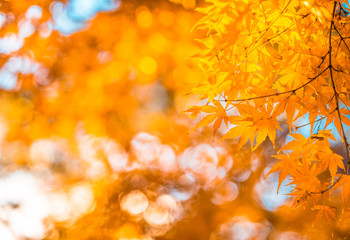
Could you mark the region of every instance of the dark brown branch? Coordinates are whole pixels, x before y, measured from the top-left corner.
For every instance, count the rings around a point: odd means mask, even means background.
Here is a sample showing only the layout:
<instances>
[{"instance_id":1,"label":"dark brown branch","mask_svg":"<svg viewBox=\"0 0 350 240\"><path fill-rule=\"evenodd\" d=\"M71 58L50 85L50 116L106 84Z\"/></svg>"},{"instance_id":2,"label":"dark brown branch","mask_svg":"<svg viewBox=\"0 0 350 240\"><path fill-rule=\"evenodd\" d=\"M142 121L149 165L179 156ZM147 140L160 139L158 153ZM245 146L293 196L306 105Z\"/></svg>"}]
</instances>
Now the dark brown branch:
<instances>
[{"instance_id":1,"label":"dark brown branch","mask_svg":"<svg viewBox=\"0 0 350 240\"><path fill-rule=\"evenodd\" d=\"M349 52L350 52L350 49L348 45L342 35L338 30L334 24L333 23L333 27L334 29L337 33L341 39L341 40L344 44Z\"/></svg>"},{"instance_id":2,"label":"dark brown branch","mask_svg":"<svg viewBox=\"0 0 350 240\"><path fill-rule=\"evenodd\" d=\"M321 66L324 62L326 58L329 53L329 50L325 55L321 57L321 61L319 65L316 67L318 68L322 67Z\"/></svg>"},{"instance_id":3,"label":"dark brown branch","mask_svg":"<svg viewBox=\"0 0 350 240\"><path fill-rule=\"evenodd\" d=\"M342 137L343 140L345 145L347 156L347 168L346 173L349 174L350 158L349 153L348 144L345 133L342 120L341 119L341 115L339 105L339 98L334 79L333 74L333 70L335 70L332 65L332 32L333 26L335 30L334 20L335 12L337 4L337 3L338 2L334 1L333 11L329 35L329 66L328 68L330 72L330 77L334 94L336 105L336 107L335 112L336 110L341 125ZM332 185L325 189L319 192L312 192L309 194L322 194L332 189L342 178L344 174L343 172L339 177Z\"/></svg>"},{"instance_id":4,"label":"dark brown branch","mask_svg":"<svg viewBox=\"0 0 350 240\"><path fill-rule=\"evenodd\" d=\"M230 100L228 99L220 100L218 101L231 102L239 102L252 100L265 98L270 97L272 97L286 94L290 93L294 93L299 90L306 86L322 75L325 72L330 68L328 67L327 67L317 75L315 77L309 78L309 81L294 89L283 92L271 94L269 94L261 96L254 97L241 99L236 99Z\"/></svg>"},{"instance_id":5,"label":"dark brown branch","mask_svg":"<svg viewBox=\"0 0 350 240\"><path fill-rule=\"evenodd\" d=\"M332 185L325 189L321 191L317 192L310 192L310 194L322 194L326 192L331 190L338 182L339 184L339 182L342 178L344 174L345 173L341 173L341 174L337 180L332 183Z\"/></svg>"},{"instance_id":6,"label":"dark brown branch","mask_svg":"<svg viewBox=\"0 0 350 240\"><path fill-rule=\"evenodd\" d=\"M346 137L344 128L342 118L340 111L339 102L339 98L334 79L333 74L332 57L332 29L333 29L338 33L341 38L342 39L341 35L336 28L334 22L335 11L337 3L335 0L334 4L332 21L331 22L329 37L329 65L330 77L332 85L333 90L335 95L336 109L338 117L340 122L341 128L342 138L344 142L346 150L347 156L347 175L349 172L350 160L350 156L349 152L347 139ZM348 49L350 52L349 48Z\"/></svg>"}]
</instances>

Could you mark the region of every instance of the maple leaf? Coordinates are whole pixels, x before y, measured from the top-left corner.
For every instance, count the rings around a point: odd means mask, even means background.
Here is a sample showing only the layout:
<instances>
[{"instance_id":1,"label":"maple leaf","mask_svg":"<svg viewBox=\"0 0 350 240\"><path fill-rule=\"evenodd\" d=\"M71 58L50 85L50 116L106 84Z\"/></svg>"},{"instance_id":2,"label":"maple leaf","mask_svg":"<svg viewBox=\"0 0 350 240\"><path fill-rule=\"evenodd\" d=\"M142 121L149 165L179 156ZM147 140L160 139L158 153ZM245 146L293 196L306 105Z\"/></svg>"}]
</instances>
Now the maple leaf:
<instances>
[{"instance_id":1,"label":"maple leaf","mask_svg":"<svg viewBox=\"0 0 350 240\"><path fill-rule=\"evenodd\" d=\"M342 156L335 153L328 149L328 151L322 152L318 152L317 155L321 162L319 166L321 170L321 171L325 171L327 168L330 171L332 179L332 184L334 181L334 179L336 175L338 167L344 170L345 170L344 164L342 160L343 160L343 157Z\"/></svg>"},{"instance_id":2,"label":"maple leaf","mask_svg":"<svg viewBox=\"0 0 350 240\"><path fill-rule=\"evenodd\" d=\"M207 105L200 107L193 107L185 111L187 112L191 112L191 118L194 114L196 116L200 112L209 113L209 115L205 116L194 128L189 131L191 132L195 131L194 130L199 128L210 124L214 122L213 128L214 132L214 137L222 122L224 122L228 127L228 117L226 111L226 110L219 101L215 100L213 102L214 106L208 105Z\"/></svg>"},{"instance_id":3,"label":"maple leaf","mask_svg":"<svg viewBox=\"0 0 350 240\"><path fill-rule=\"evenodd\" d=\"M341 121L340 121L338 113L336 111L334 112L327 117L326 122L326 126L327 126L331 123L333 122L336 128L336 129L340 136L342 136L343 135L342 130L342 125L341 127L342 121ZM343 120L343 118L345 119L346 117L345 116L341 119Z\"/></svg>"},{"instance_id":4,"label":"maple leaf","mask_svg":"<svg viewBox=\"0 0 350 240\"><path fill-rule=\"evenodd\" d=\"M290 134L294 139L283 146L278 152L278 153L284 150L296 150L301 152L303 151L305 146L309 143L309 140L301 134L299 133L293 133L295 134ZM301 154L302 153L298 154L301 155Z\"/></svg>"},{"instance_id":5,"label":"maple leaf","mask_svg":"<svg viewBox=\"0 0 350 240\"><path fill-rule=\"evenodd\" d=\"M345 172L344 159L331 146L332 141L338 141L330 130L324 130L332 121L346 148L348 147L344 126L350 126L350 105L348 97L350 88L348 71L350 64L349 54L348 33L343 24L348 22L348 13L344 10L347 6L338 1L246 1L240 5L239 1L209 0L211 7L205 9L205 15L200 22L200 28L208 33L201 41L207 51L203 52L202 59L206 67L204 71L209 75L224 74L219 85L213 87L212 92L224 99L233 111L237 110L239 114L228 115L228 121L232 124L222 139L239 138L237 146L238 150L249 141L253 152L268 138L275 145L277 132L280 128L281 118L285 118L292 140L279 149L276 157L280 160L273 166L267 175L279 171L278 191L282 182L290 175L291 180L290 184L295 186L292 195L296 196L296 201L303 202L312 197L315 205L321 195L327 194L334 186L345 187L343 194L343 201L348 201L347 184L344 179L336 183L338 169ZM306 137L293 131L310 125L310 136ZM326 215L333 220L332 209L321 208L318 216ZM294 125L298 119L307 116L308 123L298 126ZM214 133L223 120L217 118L214 124ZM210 98L209 93L204 93ZM281 151L286 151L284 156Z\"/></svg>"},{"instance_id":6,"label":"maple leaf","mask_svg":"<svg viewBox=\"0 0 350 240\"><path fill-rule=\"evenodd\" d=\"M297 116L296 112L301 113L300 109L301 110L303 106L303 104L300 97L294 94L293 94L289 96L287 100L281 100L278 104L275 109L276 109L275 113L276 115L280 115L284 113L285 111L287 119L289 128L289 131L292 132L292 130L293 122L298 118L298 114Z\"/></svg>"},{"instance_id":7,"label":"maple leaf","mask_svg":"<svg viewBox=\"0 0 350 240\"><path fill-rule=\"evenodd\" d=\"M337 183L334 188L334 190L340 189L341 188L342 201L343 207L343 211L348 205L348 203L350 195L350 176L348 175L344 176L344 174L339 181Z\"/></svg>"},{"instance_id":8,"label":"maple leaf","mask_svg":"<svg viewBox=\"0 0 350 240\"><path fill-rule=\"evenodd\" d=\"M281 184L288 175L295 167L296 163L294 159L293 160L289 154L285 155L280 155L272 156L280 160L279 162L275 163L268 173L266 174L265 178L271 174L272 173L279 171L279 182L277 190L277 194L279 190Z\"/></svg>"},{"instance_id":9,"label":"maple leaf","mask_svg":"<svg viewBox=\"0 0 350 240\"><path fill-rule=\"evenodd\" d=\"M196 118L201 111L201 109L205 106L201 107L197 106L193 106L191 107L184 112L186 112L190 113L190 118L194 119L195 118ZM208 107L210 107L209 105Z\"/></svg>"},{"instance_id":10,"label":"maple leaf","mask_svg":"<svg viewBox=\"0 0 350 240\"><path fill-rule=\"evenodd\" d=\"M341 108L343 109L340 109L341 114L341 118L342 122L343 123L349 126L350 126L350 118L349 120L350 114L350 110L346 108Z\"/></svg>"},{"instance_id":11,"label":"maple leaf","mask_svg":"<svg viewBox=\"0 0 350 240\"><path fill-rule=\"evenodd\" d=\"M255 101L255 105L260 107L256 108L249 104L239 104L235 105L240 114L239 116L230 116L229 121L235 126L226 133L223 138L230 138L241 137L237 148L239 149L249 140L250 140L253 152L268 136L275 148L276 129L283 131L280 127L276 117L271 115L272 109L271 107L260 104L260 101ZM255 139L255 145L253 144ZM245 127L246 131L243 130Z\"/></svg>"},{"instance_id":12,"label":"maple leaf","mask_svg":"<svg viewBox=\"0 0 350 240\"><path fill-rule=\"evenodd\" d=\"M332 206L321 205L317 205L313 207L315 208L314 209L318 211L315 218L314 223L321 220L325 220L333 236L332 225L332 220L337 220L336 213L335 214L336 208Z\"/></svg>"}]
</instances>

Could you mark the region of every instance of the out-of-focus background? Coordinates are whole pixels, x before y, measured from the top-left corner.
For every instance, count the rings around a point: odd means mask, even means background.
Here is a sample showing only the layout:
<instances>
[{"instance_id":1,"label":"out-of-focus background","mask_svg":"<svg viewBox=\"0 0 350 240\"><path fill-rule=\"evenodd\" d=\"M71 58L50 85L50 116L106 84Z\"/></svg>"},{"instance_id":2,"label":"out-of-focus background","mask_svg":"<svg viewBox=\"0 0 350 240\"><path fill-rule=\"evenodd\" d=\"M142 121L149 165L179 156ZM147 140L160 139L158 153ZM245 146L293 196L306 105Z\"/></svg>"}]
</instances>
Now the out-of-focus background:
<instances>
[{"instance_id":1,"label":"out-of-focus background","mask_svg":"<svg viewBox=\"0 0 350 240\"><path fill-rule=\"evenodd\" d=\"M220 142L214 138L211 129L204 128L188 133L197 123L184 112L189 106L201 103L199 98L189 92L205 80L192 57L202 50L195 40L202 33L190 31L202 14L194 11L195 6L205 6L205 2L192 0L72 0L62 1L40 0L2 0L0 6L0 240L27 239L264 239L305 239L329 234L328 228L315 230L311 227L314 213L301 210L290 211L289 186L282 186L277 194L277 174L264 178L274 162L269 157L274 150L268 145L251 154L249 146L237 153L234 140Z\"/></svg>"}]
</instances>

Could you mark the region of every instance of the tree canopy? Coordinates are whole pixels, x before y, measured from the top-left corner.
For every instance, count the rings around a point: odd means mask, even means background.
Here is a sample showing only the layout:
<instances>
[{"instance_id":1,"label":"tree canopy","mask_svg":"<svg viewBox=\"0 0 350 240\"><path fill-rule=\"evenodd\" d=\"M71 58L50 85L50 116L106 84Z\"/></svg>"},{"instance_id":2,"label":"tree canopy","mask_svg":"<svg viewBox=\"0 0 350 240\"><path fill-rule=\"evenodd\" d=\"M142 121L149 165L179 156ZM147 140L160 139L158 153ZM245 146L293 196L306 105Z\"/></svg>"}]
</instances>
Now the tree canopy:
<instances>
[{"instance_id":1,"label":"tree canopy","mask_svg":"<svg viewBox=\"0 0 350 240\"><path fill-rule=\"evenodd\" d=\"M296 1L265 1L259 2L243 1L209 1L213 4L199 10L206 14L194 27L206 32L205 36L199 40L205 47L198 60L205 70L208 81L194 90L208 100L206 105L189 109L195 117L199 112L210 113L198 123L197 128L214 122L214 135L224 121L228 130L222 138L238 138L238 150L249 141L253 152L268 136L275 149L276 131L283 131L281 124L287 125L289 134L293 139L283 146L274 157L279 160L272 168L268 174L279 171L279 186L289 174L295 187L292 194L297 196L293 205L298 205L314 197L316 205L323 193L342 187L343 206L345 210L348 197L347 189L340 186L346 184L350 166L349 146L345 130L350 125L349 114L350 116L348 58L350 49L347 43L349 6L343 1L300 2ZM340 142L345 152L345 165L342 156L332 149L330 141ZM297 131L306 126L310 126L310 133L306 136ZM308 117L307 123L302 125L298 124L298 119ZM320 177L326 171L328 176Z\"/></svg>"},{"instance_id":2,"label":"tree canopy","mask_svg":"<svg viewBox=\"0 0 350 240\"><path fill-rule=\"evenodd\" d=\"M155 0L88 1L10 0L0 2L0 173L0 239L288 239L340 239L349 237L350 210L350 156L349 151L350 99L350 9L348 1L250 0Z\"/></svg>"}]
</instances>

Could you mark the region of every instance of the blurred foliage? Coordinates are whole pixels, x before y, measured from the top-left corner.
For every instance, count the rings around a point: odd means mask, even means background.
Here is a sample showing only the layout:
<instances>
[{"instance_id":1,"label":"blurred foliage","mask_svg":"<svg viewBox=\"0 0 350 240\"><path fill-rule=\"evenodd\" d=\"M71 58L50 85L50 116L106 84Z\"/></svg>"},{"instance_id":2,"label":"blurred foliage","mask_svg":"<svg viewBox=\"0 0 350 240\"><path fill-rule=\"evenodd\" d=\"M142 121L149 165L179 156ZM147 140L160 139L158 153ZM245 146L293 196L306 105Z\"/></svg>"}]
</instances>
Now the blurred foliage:
<instances>
[{"instance_id":1,"label":"blurred foliage","mask_svg":"<svg viewBox=\"0 0 350 240\"><path fill-rule=\"evenodd\" d=\"M277 196L277 174L264 178L271 167L273 148L265 142L253 154L248 146L243 146L240 152L236 150L237 141L230 139L219 142L213 139L211 129L204 128L188 133L198 122L191 120L185 110L199 99L199 95L189 94L190 90L202 84L204 78L202 70L190 58L202 50L194 40L204 33L190 31L202 15L192 10L196 6L206 6L202 1L187 0L179 1L142 1L124 0L114 9L93 14L88 18L73 16L69 10L73 1L25 0L0 1L0 153L1 167L0 190L0 239L238 239L329 239L331 233L325 223L312 226L316 213L311 210L290 210L289 189L283 186ZM56 29L58 14L65 14L82 26L69 34ZM334 236L347 237L350 218L345 218L333 228ZM275 145L281 145L285 136L281 133ZM337 201L341 204L340 192Z\"/></svg>"}]
</instances>

